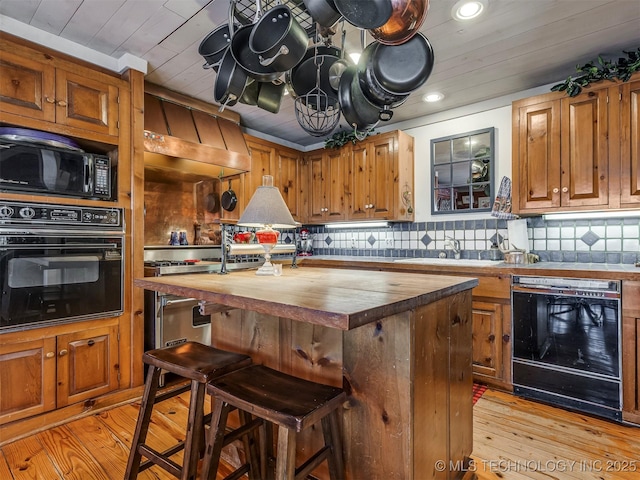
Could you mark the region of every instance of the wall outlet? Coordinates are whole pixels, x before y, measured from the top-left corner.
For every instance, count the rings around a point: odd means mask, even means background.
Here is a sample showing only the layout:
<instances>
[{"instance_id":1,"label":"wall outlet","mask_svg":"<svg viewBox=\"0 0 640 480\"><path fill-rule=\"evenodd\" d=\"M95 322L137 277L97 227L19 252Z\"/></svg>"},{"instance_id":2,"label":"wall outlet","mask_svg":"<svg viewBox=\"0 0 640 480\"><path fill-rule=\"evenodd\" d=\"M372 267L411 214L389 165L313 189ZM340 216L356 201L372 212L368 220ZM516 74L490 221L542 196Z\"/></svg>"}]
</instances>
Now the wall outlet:
<instances>
[{"instance_id":1,"label":"wall outlet","mask_svg":"<svg viewBox=\"0 0 640 480\"><path fill-rule=\"evenodd\" d=\"M394 248L394 241L393 237L387 237L386 239L385 237L383 244L385 249L390 249Z\"/></svg>"},{"instance_id":2,"label":"wall outlet","mask_svg":"<svg viewBox=\"0 0 640 480\"><path fill-rule=\"evenodd\" d=\"M357 245L356 240L355 236L354 238L353 236L350 240L350 242L351 248L355 249Z\"/></svg>"}]
</instances>

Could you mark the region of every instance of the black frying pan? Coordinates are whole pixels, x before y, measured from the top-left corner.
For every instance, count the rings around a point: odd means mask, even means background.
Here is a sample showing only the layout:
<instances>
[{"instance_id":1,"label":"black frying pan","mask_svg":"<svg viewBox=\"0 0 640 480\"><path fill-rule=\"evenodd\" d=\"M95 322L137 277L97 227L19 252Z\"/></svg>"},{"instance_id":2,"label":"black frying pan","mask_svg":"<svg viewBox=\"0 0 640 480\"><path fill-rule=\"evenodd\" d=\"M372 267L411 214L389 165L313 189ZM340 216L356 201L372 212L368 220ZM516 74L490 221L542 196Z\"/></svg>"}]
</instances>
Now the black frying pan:
<instances>
[{"instance_id":1,"label":"black frying pan","mask_svg":"<svg viewBox=\"0 0 640 480\"><path fill-rule=\"evenodd\" d=\"M334 0L335 5L340 14L350 23L355 26L362 29L374 29L382 26L389 20L393 11L391 0Z\"/></svg>"},{"instance_id":2,"label":"black frying pan","mask_svg":"<svg viewBox=\"0 0 640 480\"><path fill-rule=\"evenodd\" d=\"M232 190L231 185L231 181L229 181L229 185L227 190L222 193L221 202L223 209L227 211L233 211L236 207L238 199L237 198L236 193Z\"/></svg>"}]
</instances>

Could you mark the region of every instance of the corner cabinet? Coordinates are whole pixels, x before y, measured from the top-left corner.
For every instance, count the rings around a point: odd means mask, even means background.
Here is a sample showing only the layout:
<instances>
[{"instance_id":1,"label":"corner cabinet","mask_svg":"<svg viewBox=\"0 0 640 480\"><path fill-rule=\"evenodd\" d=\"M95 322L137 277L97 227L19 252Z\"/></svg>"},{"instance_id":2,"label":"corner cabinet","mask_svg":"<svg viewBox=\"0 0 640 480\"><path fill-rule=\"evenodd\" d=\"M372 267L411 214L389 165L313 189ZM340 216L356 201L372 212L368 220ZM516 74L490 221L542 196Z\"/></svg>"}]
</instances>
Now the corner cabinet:
<instances>
[{"instance_id":1,"label":"corner cabinet","mask_svg":"<svg viewBox=\"0 0 640 480\"><path fill-rule=\"evenodd\" d=\"M388 133L372 136L353 145L349 144L339 149L318 150L305 156L306 167L309 171L309 185L307 193L309 209L307 223L324 223L338 221L384 220L393 221L414 221L413 199L414 177L414 139L400 130Z\"/></svg>"},{"instance_id":2,"label":"corner cabinet","mask_svg":"<svg viewBox=\"0 0 640 480\"><path fill-rule=\"evenodd\" d=\"M636 207L640 204L639 139L640 75L636 75L633 81L625 83L602 82L586 89L576 97L570 97L560 91L516 101L512 104L513 126L513 213L529 214L568 211L614 209Z\"/></svg>"},{"instance_id":3,"label":"corner cabinet","mask_svg":"<svg viewBox=\"0 0 640 480\"><path fill-rule=\"evenodd\" d=\"M0 111L5 113L38 121L50 122L60 125L67 134L74 134L73 130L65 131L66 128L85 130L111 137L117 137L119 133L119 119L118 110L120 81L102 73L79 67L73 71L54 66L51 57L34 52L29 56L18 55L6 50L4 42L0 38L0 48L3 52L0 61L0 77L6 80L0 83ZM6 118L6 121L13 123L13 118Z\"/></svg>"},{"instance_id":4,"label":"corner cabinet","mask_svg":"<svg viewBox=\"0 0 640 480\"><path fill-rule=\"evenodd\" d=\"M116 390L119 386L119 345L117 320L108 325L55 335L50 329L45 330L40 338L35 332L29 332L28 339L24 332L13 334L5 334L0 349L0 390L2 394L0 402L0 424L4 424L12 421L53 410Z\"/></svg>"}]
</instances>

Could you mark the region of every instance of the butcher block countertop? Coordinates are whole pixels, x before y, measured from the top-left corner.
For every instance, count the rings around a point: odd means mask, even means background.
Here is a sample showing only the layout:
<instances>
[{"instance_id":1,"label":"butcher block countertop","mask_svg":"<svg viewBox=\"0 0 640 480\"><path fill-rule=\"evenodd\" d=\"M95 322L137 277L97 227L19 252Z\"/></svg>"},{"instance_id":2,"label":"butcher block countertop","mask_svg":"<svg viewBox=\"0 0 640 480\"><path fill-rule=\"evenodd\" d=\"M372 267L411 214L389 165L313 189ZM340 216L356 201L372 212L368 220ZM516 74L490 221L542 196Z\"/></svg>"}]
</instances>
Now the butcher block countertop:
<instances>
[{"instance_id":1,"label":"butcher block countertop","mask_svg":"<svg viewBox=\"0 0 640 480\"><path fill-rule=\"evenodd\" d=\"M135 280L135 286L186 297L190 297L230 307L258 312L343 330L349 330L438 300L475 287L478 283L477 279L456 276L430 275L412 273L305 267L290 269L285 266L282 276L256 276L255 270L237 271L224 275L216 274L191 274L141 278Z\"/></svg>"}]
</instances>

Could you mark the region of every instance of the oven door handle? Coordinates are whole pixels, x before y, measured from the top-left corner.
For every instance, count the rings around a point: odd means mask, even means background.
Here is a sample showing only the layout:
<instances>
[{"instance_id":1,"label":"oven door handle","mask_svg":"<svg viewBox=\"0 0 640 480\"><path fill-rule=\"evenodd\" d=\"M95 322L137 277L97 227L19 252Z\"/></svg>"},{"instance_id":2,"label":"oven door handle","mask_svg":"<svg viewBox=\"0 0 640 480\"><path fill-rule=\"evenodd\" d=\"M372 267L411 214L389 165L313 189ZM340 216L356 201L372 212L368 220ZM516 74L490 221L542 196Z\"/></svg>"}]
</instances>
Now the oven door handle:
<instances>
[{"instance_id":1,"label":"oven door handle","mask_svg":"<svg viewBox=\"0 0 640 480\"><path fill-rule=\"evenodd\" d=\"M13 244L9 245L4 245L0 243L0 250L38 250L54 248L63 248L86 249L116 249L121 248L121 244L113 243L85 244L75 244L71 243L63 244L48 244L26 245Z\"/></svg>"},{"instance_id":2,"label":"oven door handle","mask_svg":"<svg viewBox=\"0 0 640 480\"><path fill-rule=\"evenodd\" d=\"M194 298L187 298L175 300L168 300L164 297L162 297L162 300L163 306L169 306L182 303L193 302L198 301Z\"/></svg>"}]
</instances>

